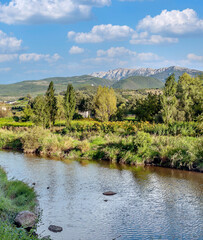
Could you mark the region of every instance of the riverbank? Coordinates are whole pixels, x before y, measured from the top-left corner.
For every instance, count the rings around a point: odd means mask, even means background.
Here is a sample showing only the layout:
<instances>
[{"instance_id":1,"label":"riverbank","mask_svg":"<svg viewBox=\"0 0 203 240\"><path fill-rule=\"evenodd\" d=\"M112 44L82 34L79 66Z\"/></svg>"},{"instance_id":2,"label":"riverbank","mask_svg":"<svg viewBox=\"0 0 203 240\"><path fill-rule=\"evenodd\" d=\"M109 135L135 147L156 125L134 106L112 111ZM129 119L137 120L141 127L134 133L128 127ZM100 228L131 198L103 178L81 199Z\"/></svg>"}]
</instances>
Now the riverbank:
<instances>
[{"instance_id":1,"label":"riverbank","mask_svg":"<svg viewBox=\"0 0 203 240\"><path fill-rule=\"evenodd\" d=\"M166 167L203 172L203 136L196 137L182 136L164 136L154 135L141 131L137 131L132 134L127 135L126 133L109 133L93 131L87 132L89 131L68 131L67 129L47 130L39 127L35 127L30 129L0 130L0 149L6 149L21 150L25 153L32 154L54 158L64 159L79 158L109 161L113 163L118 163L134 165L142 164L149 165Z\"/></svg>"},{"instance_id":2,"label":"riverbank","mask_svg":"<svg viewBox=\"0 0 203 240\"><path fill-rule=\"evenodd\" d=\"M29 187L24 183L19 181L8 181L6 174L4 170L0 168L0 240L20 240L18 239L26 240L38 240L38 238L31 235L31 231L29 235L28 232L22 228L17 228L14 224L14 219L17 213L25 210L34 211L36 204L36 195L33 189Z\"/></svg>"}]
</instances>

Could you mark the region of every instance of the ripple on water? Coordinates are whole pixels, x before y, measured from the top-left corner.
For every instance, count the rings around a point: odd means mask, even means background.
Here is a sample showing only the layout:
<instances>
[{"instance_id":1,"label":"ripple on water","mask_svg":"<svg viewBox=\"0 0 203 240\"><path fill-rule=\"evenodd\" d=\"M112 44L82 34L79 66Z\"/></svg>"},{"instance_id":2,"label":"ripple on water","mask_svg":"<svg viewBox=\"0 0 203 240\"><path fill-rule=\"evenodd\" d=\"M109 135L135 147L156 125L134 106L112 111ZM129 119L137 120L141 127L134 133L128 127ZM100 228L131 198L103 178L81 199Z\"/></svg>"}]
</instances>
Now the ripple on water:
<instances>
[{"instance_id":1,"label":"ripple on water","mask_svg":"<svg viewBox=\"0 0 203 240\"><path fill-rule=\"evenodd\" d=\"M0 152L0 165L4 167L8 173L9 178L13 177L20 180L23 180L31 185L34 181L36 183L34 187L37 193L40 207L43 211L42 218L42 222L38 228L38 232L44 235L51 235L54 240L110 240L116 238L120 240L153 239L191 239L198 240L203 239L203 174L168 169L149 167L145 168L141 167L128 167L122 168L107 164L86 163L85 165L75 161L63 162L43 159L35 157L27 157L23 154L8 152ZM52 233L48 231L48 225L54 224L63 227L63 232L59 233ZM115 191L117 194L113 196L104 196L102 193L106 191Z\"/></svg>"}]
</instances>

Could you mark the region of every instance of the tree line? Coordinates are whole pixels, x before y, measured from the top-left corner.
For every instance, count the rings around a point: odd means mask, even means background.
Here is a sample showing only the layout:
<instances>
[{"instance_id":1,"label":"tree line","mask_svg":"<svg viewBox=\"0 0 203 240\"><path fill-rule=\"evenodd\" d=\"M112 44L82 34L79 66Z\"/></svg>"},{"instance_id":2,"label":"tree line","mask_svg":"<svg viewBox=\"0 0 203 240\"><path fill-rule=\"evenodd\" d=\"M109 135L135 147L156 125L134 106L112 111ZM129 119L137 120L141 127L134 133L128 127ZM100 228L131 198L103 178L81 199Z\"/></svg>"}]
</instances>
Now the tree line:
<instances>
[{"instance_id":1,"label":"tree line","mask_svg":"<svg viewBox=\"0 0 203 240\"><path fill-rule=\"evenodd\" d=\"M50 128L55 124L56 119L61 120L66 120L67 127L71 125L71 119L80 117L76 110L83 112L86 111L90 111L92 115L98 120L103 121L121 121L130 113L135 115L136 120L141 121L157 122L158 123L163 122L167 124L177 121L193 121L203 118L203 76L199 76L194 78L186 73L179 77L178 83L176 82L174 74L170 75L166 80L162 93L160 91L153 93L149 93L145 96L141 95L134 96L129 99L124 98L118 91L117 93L111 88L98 86L96 94L81 94L81 92L76 92L71 84L68 85L66 90L63 94L56 95L53 82L50 83L45 95L35 97L25 108L23 112L23 118L25 121L32 120L37 125L42 125L43 127Z\"/></svg>"},{"instance_id":2,"label":"tree line","mask_svg":"<svg viewBox=\"0 0 203 240\"><path fill-rule=\"evenodd\" d=\"M76 93L72 85L69 83L63 97L63 95L56 96L53 82L51 82L44 96L39 96L35 97L33 101L29 101L28 105L24 108L22 119L26 121L32 120L36 125L40 125L46 128L51 128L55 123L56 119L61 120L66 120L66 125L70 127L71 121L76 114L76 106L81 111L86 111L91 110L97 119L103 121L108 121L112 115L116 112L117 108L117 99L114 91L112 88L104 87L99 86L96 94L93 98L84 97L77 103Z\"/></svg>"},{"instance_id":3,"label":"tree line","mask_svg":"<svg viewBox=\"0 0 203 240\"><path fill-rule=\"evenodd\" d=\"M202 119L203 115L203 75L193 78L189 74L185 73L181 76L180 75L178 82L176 82L174 73L167 78L165 84L162 95L150 94L143 100L138 100L136 103L135 110L134 112L138 119L138 120L154 122L163 122L167 124L176 121L194 121L200 119Z\"/></svg>"}]
</instances>

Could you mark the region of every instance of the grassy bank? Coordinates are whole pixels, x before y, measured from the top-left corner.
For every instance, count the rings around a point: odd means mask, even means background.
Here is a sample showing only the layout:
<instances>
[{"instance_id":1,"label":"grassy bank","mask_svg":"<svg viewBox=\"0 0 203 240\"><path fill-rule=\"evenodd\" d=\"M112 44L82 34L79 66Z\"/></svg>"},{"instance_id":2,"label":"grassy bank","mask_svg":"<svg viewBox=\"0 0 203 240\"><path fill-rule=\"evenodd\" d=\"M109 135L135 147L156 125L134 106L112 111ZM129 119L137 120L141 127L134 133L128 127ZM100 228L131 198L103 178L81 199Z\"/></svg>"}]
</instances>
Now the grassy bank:
<instances>
[{"instance_id":1,"label":"grassy bank","mask_svg":"<svg viewBox=\"0 0 203 240\"><path fill-rule=\"evenodd\" d=\"M16 149L23 150L25 153L38 154L42 156L55 157L62 159L67 158L82 158L109 161L115 163L130 164L134 165L139 164L145 164L191 170L199 171L203 171L203 136L196 137L177 135L178 136L168 135L169 136L162 135L150 134L147 132L135 130L132 132L119 131L115 132L97 131L75 131L64 129L47 130L37 127L36 127L25 130L19 129L12 131L0 129L0 148L5 149Z\"/></svg>"},{"instance_id":2,"label":"grassy bank","mask_svg":"<svg viewBox=\"0 0 203 240\"><path fill-rule=\"evenodd\" d=\"M203 123L193 122L176 122L169 124L160 123L158 124L146 122L131 121L129 120L124 121L106 122L99 122L93 119L82 119L80 120L73 120L71 126L70 130L73 132L93 132L116 133L121 133L132 134L138 131L143 131L152 134L167 136L169 135L176 136L180 135L183 136L192 136L194 137L203 135ZM34 122L17 122L12 118L0 118L0 128L12 130L17 128L26 129L30 128L34 126ZM57 120L55 123L55 128L61 128L66 126L66 122Z\"/></svg>"},{"instance_id":3,"label":"grassy bank","mask_svg":"<svg viewBox=\"0 0 203 240\"><path fill-rule=\"evenodd\" d=\"M17 228L14 224L14 219L17 213L24 210L28 210L33 211L35 207L36 203L36 196L34 190L29 187L24 183L19 181L8 181L6 174L0 167L0 239L3 240L37 240L38 238L29 235L25 230L21 228Z\"/></svg>"}]
</instances>

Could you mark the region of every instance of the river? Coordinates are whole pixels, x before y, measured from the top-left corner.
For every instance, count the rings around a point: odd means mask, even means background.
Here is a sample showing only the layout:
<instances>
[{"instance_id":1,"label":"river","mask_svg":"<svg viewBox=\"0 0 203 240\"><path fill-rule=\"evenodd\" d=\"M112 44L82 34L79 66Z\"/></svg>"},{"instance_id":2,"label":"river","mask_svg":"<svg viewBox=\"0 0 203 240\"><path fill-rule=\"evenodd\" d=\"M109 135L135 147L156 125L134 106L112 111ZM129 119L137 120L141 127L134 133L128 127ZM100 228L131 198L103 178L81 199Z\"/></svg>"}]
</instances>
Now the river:
<instances>
[{"instance_id":1,"label":"river","mask_svg":"<svg viewBox=\"0 0 203 240\"><path fill-rule=\"evenodd\" d=\"M32 186L32 183L36 183L34 187L38 196L39 206L42 211L41 222L38 227L38 233L43 236L50 235L53 240L109 240L116 239L120 240L161 239L167 240L174 239L193 239L191 240L203 239L203 174L199 173L160 168L156 167L126 167L112 165L108 163L99 163L84 161L59 161L34 157L29 157L21 153L7 152L0 152L0 165L6 170L9 179L17 179L25 182ZM62 233L53 233L48 230L48 226L52 224L63 227ZM102 193L106 191L115 191L117 194L113 196L104 196Z\"/></svg>"}]
</instances>

